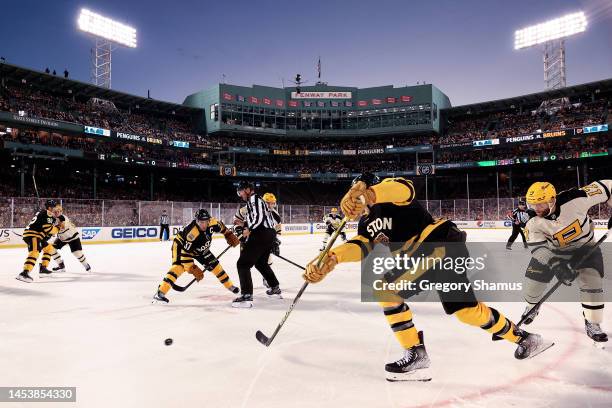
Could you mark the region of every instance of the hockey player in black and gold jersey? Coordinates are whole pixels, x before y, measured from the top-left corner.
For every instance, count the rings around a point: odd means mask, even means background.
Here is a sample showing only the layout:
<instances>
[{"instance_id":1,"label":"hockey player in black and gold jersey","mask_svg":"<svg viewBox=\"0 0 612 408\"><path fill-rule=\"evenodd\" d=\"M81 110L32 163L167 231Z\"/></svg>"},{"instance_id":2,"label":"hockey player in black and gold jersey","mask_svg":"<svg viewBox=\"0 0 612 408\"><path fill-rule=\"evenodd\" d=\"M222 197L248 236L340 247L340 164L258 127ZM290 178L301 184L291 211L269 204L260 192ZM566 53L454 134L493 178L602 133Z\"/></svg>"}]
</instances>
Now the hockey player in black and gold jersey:
<instances>
[{"instance_id":1,"label":"hockey player in black and gold jersey","mask_svg":"<svg viewBox=\"0 0 612 408\"><path fill-rule=\"evenodd\" d=\"M350 219L354 219L367 212L359 221L358 234L346 243L334 248L324 257L320 266L313 263L308 264L304 276L305 280L316 284L339 263L361 261L379 243L387 245L392 254L407 253L412 255L411 249L431 244L440 257L468 257L469 253L465 244L465 232L459 230L455 224L447 220L436 220L415 200L415 192L412 182L403 178L389 178L381 182L378 177L370 173L365 173L357 178L341 202L342 211ZM449 299L447 293L438 292L446 314L453 314L464 323L482 328L497 338L502 338L518 345L514 357L521 359L533 357L552 345L544 342L541 336L520 330L500 312L477 300L472 290L459 300ZM422 332L418 332L412 320L412 312L404 301L380 301L385 316L398 341L405 350L402 358L385 366L388 381L415 380L427 380L432 379L427 372L430 362L424 346ZM447 282L468 282L466 275L434 268L421 270L420 278L437 277ZM403 274L396 279L412 279L407 275Z\"/></svg>"},{"instance_id":2,"label":"hockey player in black and gold jersey","mask_svg":"<svg viewBox=\"0 0 612 408\"><path fill-rule=\"evenodd\" d=\"M28 249L28 254L22 272L15 278L21 281L29 283L33 281L32 277L29 275L36 263L41 250L43 251L43 255L39 273L46 276L52 272L47 269L51 258L51 253L55 252L52 246L47 241L58 232L57 221L53 214L54 209L59 205L55 200L47 200L45 204L45 208L37 212L25 229L23 235L23 239L27 245Z\"/></svg>"},{"instance_id":3,"label":"hockey player in black and gold jersey","mask_svg":"<svg viewBox=\"0 0 612 408\"><path fill-rule=\"evenodd\" d=\"M166 296L171 287L170 282L174 283L185 270L193 275L198 281L203 278L204 272L194 263L194 259L202 264L206 270L212 272L223 285L233 293L238 293L239 289L235 287L216 257L209 250L213 233L220 233L224 235L228 244L234 247L239 245L239 240L222 222L214 218L204 208L197 211L195 219L176 235L172 247L172 266L159 286L157 292L154 296L154 301L169 302Z\"/></svg>"}]
</instances>

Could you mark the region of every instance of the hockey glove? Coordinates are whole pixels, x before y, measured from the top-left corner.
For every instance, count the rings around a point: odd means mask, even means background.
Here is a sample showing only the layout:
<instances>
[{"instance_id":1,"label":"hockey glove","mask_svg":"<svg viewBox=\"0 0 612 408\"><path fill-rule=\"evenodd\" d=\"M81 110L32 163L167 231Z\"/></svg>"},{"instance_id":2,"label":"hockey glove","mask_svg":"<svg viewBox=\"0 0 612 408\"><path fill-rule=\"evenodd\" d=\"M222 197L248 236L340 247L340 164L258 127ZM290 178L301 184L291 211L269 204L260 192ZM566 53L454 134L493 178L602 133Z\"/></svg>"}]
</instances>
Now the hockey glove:
<instances>
[{"instance_id":1,"label":"hockey glove","mask_svg":"<svg viewBox=\"0 0 612 408\"><path fill-rule=\"evenodd\" d=\"M307 264L305 273L303 274L303 278L310 283L316 283L321 281L327 274L333 270L338 263L337 259L334 253L325 256L320 266L317 266L316 260L311 262L312 263Z\"/></svg>"},{"instance_id":2,"label":"hockey glove","mask_svg":"<svg viewBox=\"0 0 612 408\"><path fill-rule=\"evenodd\" d=\"M195 278L198 281L202 280L204 276L204 274L203 270L199 268L196 264L192 264L188 271L188 273L192 274Z\"/></svg>"},{"instance_id":3,"label":"hockey glove","mask_svg":"<svg viewBox=\"0 0 612 408\"><path fill-rule=\"evenodd\" d=\"M226 230L223 234L228 245L235 247L239 245L240 244L240 240L238 238L231 230L227 229Z\"/></svg>"},{"instance_id":4,"label":"hockey glove","mask_svg":"<svg viewBox=\"0 0 612 408\"><path fill-rule=\"evenodd\" d=\"M271 253L277 256L280 256L280 247L281 241L277 238L275 238L273 244L272 248Z\"/></svg>"},{"instance_id":5,"label":"hockey glove","mask_svg":"<svg viewBox=\"0 0 612 408\"><path fill-rule=\"evenodd\" d=\"M571 286L571 283L576 279L577 275L577 271L574 269L569 261L565 259L557 257L553 257L549 262L549 267L559 281L568 286Z\"/></svg>"},{"instance_id":6,"label":"hockey glove","mask_svg":"<svg viewBox=\"0 0 612 408\"><path fill-rule=\"evenodd\" d=\"M375 203L376 196L373 190L368 188L364 182L356 182L344 196L341 201L340 206L345 216L351 220L355 219L361 215L366 205L370 205ZM362 195L364 197L365 203L361 199Z\"/></svg>"}]
</instances>

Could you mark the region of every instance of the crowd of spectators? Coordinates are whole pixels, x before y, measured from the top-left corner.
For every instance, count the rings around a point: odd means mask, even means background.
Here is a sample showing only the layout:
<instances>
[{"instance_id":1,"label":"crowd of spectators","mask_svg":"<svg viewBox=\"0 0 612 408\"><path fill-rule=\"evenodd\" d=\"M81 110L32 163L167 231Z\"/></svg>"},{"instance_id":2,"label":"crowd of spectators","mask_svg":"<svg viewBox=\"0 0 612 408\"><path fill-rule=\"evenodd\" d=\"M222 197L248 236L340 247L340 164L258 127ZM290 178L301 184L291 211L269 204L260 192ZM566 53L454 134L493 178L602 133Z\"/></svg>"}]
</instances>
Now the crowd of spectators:
<instances>
[{"instance_id":1,"label":"crowd of spectators","mask_svg":"<svg viewBox=\"0 0 612 408\"><path fill-rule=\"evenodd\" d=\"M556 155L558 157L562 157L569 154L577 154L584 152L598 153L607 151L609 146L609 137L592 136L590 137L573 138L560 140L550 140L536 143L509 145L506 148L441 151L436 154L436 163L440 164L449 163L458 163L462 162L526 158Z\"/></svg>"},{"instance_id":2,"label":"crowd of spectators","mask_svg":"<svg viewBox=\"0 0 612 408\"><path fill-rule=\"evenodd\" d=\"M537 132L551 131L606 123L612 110L612 106L606 98L586 103L568 104L561 108L552 111L540 110L520 112L514 109L488 114L472 115L466 116L460 119L450 119L447 134L439 138L439 143L444 144L461 143L476 140L525 135Z\"/></svg>"},{"instance_id":3,"label":"crowd of spectators","mask_svg":"<svg viewBox=\"0 0 612 408\"><path fill-rule=\"evenodd\" d=\"M0 109L29 116L70 122L128 133L158 138L164 140L180 140L192 142L198 142L202 137L192 131L192 126L188 118L181 118L150 112L146 113L136 109L132 110L121 110L110 102L94 98L82 101L76 98L63 95L58 95L28 86L16 86L12 85L0 89Z\"/></svg>"},{"instance_id":4,"label":"crowd of spectators","mask_svg":"<svg viewBox=\"0 0 612 408\"><path fill-rule=\"evenodd\" d=\"M246 147L285 150L333 150L380 149L390 146L398 147L428 144L447 144L509 136L517 136L540 131L548 131L606 123L612 107L606 98L589 102L570 104L556 110L520 110L513 108L486 114L473 114L449 118L447 132L440 136L432 134L422 135L407 134L384 137L369 137L366 144L363 139L343 140L320 140L316 139L283 141L277 138L237 135L206 136L195 133L191 118L143 111L135 107L120 109L111 102L94 98L89 99L42 90L26 83L0 87L0 109L25 115L71 122L166 140L180 140L196 143L201 147L218 150L230 147Z\"/></svg>"}]
</instances>

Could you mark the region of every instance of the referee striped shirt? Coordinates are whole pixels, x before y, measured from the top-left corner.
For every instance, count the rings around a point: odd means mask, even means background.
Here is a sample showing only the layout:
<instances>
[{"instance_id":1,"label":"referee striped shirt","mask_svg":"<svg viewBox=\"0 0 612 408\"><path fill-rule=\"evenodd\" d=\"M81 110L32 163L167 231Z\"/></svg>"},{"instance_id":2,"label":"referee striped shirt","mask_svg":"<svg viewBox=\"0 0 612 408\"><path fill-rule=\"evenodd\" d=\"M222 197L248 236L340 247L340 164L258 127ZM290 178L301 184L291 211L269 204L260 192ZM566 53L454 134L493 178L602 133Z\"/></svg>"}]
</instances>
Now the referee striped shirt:
<instances>
[{"instance_id":1,"label":"referee striped shirt","mask_svg":"<svg viewBox=\"0 0 612 408\"><path fill-rule=\"evenodd\" d=\"M271 212L262 198L258 194L254 194L248 199L247 203L246 226L252 231L261 227L274 229L276 223Z\"/></svg>"}]
</instances>

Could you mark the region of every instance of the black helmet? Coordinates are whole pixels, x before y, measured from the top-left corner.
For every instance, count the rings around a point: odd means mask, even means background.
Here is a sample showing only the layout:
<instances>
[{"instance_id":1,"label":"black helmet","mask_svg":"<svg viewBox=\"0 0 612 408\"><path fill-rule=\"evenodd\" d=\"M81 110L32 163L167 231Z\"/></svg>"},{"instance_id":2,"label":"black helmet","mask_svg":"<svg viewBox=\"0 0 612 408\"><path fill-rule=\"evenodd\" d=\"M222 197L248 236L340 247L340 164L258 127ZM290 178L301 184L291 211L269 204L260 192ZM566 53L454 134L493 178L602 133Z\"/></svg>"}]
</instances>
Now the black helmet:
<instances>
[{"instance_id":1,"label":"black helmet","mask_svg":"<svg viewBox=\"0 0 612 408\"><path fill-rule=\"evenodd\" d=\"M53 208L57 206L57 201L53 199L47 199L45 203L45 208Z\"/></svg>"},{"instance_id":2,"label":"black helmet","mask_svg":"<svg viewBox=\"0 0 612 408\"><path fill-rule=\"evenodd\" d=\"M237 187L237 191L241 191L248 188L253 189L254 187L252 183L248 181L244 180L243 180L239 182Z\"/></svg>"},{"instance_id":3,"label":"black helmet","mask_svg":"<svg viewBox=\"0 0 612 408\"><path fill-rule=\"evenodd\" d=\"M365 183L367 187L369 187L377 184L381 182L381 180L378 176L373 173L369 172L365 172L355 178L352 182L352 185L355 185L356 183L361 181Z\"/></svg>"},{"instance_id":4,"label":"black helmet","mask_svg":"<svg viewBox=\"0 0 612 408\"><path fill-rule=\"evenodd\" d=\"M211 219L211 217L209 213L206 209L200 209L196 212L195 217L195 219L199 221L206 221Z\"/></svg>"}]
</instances>

